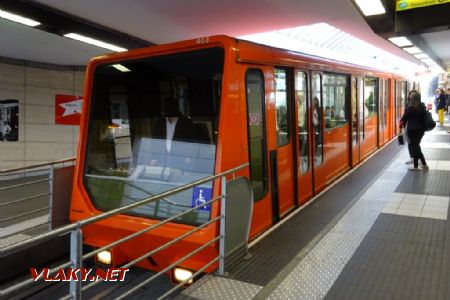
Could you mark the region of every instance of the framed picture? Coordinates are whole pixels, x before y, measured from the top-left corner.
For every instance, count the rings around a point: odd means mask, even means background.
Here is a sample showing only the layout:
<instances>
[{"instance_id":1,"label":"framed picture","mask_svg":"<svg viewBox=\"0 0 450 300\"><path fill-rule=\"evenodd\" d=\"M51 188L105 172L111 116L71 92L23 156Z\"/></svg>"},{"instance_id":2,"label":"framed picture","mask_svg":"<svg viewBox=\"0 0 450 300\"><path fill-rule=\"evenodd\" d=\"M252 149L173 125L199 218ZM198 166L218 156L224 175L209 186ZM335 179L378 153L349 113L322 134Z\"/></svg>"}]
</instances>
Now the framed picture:
<instances>
[{"instance_id":1,"label":"framed picture","mask_svg":"<svg viewBox=\"0 0 450 300\"><path fill-rule=\"evenodd\" d=\"M6 100L0 100L0 141L18 141L19 133L19 100L8 99Z\"/></svg>"}]
</instances>

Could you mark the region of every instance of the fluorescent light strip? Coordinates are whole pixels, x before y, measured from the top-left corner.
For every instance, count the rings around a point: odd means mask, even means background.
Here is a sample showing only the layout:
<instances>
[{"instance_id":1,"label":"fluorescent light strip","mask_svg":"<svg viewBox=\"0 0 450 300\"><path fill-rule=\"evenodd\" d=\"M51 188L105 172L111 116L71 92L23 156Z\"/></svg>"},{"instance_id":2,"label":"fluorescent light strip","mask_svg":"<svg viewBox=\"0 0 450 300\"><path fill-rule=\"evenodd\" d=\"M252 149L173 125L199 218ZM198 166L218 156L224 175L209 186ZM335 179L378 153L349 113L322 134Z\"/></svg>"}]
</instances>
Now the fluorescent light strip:
<instances>
[{"instance_id":1,"label":"fluorescent light strip","mask_svg":"<svg viewBox=\"0 0 450 300\"><path fill-rule=\"evenodd\" d=\"M385 9L380 0L355 0L356 3L359 7L365 16L378 15L386 13Z\"/></svg>"},{"instance_id":2,"label":"fluorescent light strip","mask_svg":"<svg viewBox=\"0 0 450 300\"><path fill-rule=\"evenodd\" d=\"M394 38L389 38L389 42L390 41L399 47L401 47L412 46L413 44L405 37L392 37Z\"/></svg>"},{"instance_id":3,"label":"fluorescent light strip","mask_svg":"<svg viewBox=\"0 0 450 300\"><path fill-rule=\"evenodd\" d=\"M131 72L131 70L120 64L113 64L115 65L110 65L113 67L118 70L122 72Z\"/></svg>"},{"instance_id":4,"label":"fluorescent light strip","mask_svg":"<svg viewBox=\"0 0 450 300\"><path fill-rule=\"evenodd\" d=\"M418 54L422 52L422 50L421 50L417 47L407 47L402 49L411 54Z\"/></svg>"},{"instance_id":5,"label":"fluorescent light strip","mask_svg":"<svg viewBox=\"0 0 450 300\"><path fill-rule=\"evenodd\" d=\"M0 17L6 19L32 27L34 27L40 25L41 23L31 19L27 18L14 14L7 12L3 10L0 10Z\"/></svg>"},{"instance_id":6,"label":"fluorescent light strip","mask_svg":"<svg viewBox=\"0 0 450 300\"><path fill-rule=\"evenodd\" d=\"M427 64L436 64L433 60L429 58L424 58L426 59L421 59L421 61Z\"/></svg>"},{"instance_id":7,"label":"fluorescent light strip","mask_svg":"<svg viewBox=\"0 0 450 300\"><path fill-rule=\"evenodd\" d=\"M420 54L415 54L414 56L419 59L425 59L430 58L427 54L423 53L418 53Z\"/></svg>"},{"instance_id":8,"label":"fluorescent light strip","mask_svg":"<svg viewBox=\"0 0 450 300\"><path fill-rule=\"evenodd\" d=\"M111 50L116 52L120 52L127 51L127 49L120 47L107 43L91 38L81 35L74 33L68 33L70 34L65 34L64 36L69 38L87 43L93 45L103 48Z\"/></svg>"}]
</instances>

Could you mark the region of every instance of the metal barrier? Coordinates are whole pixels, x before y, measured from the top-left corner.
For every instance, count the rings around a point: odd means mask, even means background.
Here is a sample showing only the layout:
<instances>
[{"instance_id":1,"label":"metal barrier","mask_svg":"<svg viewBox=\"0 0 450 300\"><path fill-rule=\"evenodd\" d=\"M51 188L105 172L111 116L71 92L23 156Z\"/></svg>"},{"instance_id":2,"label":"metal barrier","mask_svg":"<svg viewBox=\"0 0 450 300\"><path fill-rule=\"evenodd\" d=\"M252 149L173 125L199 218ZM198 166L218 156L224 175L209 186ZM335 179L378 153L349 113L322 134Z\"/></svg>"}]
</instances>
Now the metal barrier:
<instances>
[{"instance_id":1,"label":"metal barrier","mask_svg":"<svg viewBox=\"0 0 450 300\"><path fill-rule=\"evenodd\" d=\"M248 167L248 163L239 166L216 175L210 176L192 183L184 185L129 205L111 210L87 219L82 220L76 223L67 225L22 242L0 249L0 257L13 253L22 249L50 239L59 236L70 233L70 261L52 268L48 276L55 274L58 270L70 267L74 269L81 269L84 260L88 259L103 251L114 247L152 230L172 221L184 215L220 200L221 214L207 222L187 232L171 241L156 248L120 267L122 268L128 268L150 256L161 251L213 223L220 222L220 230L219 235L215 237L210 241L175 262L129 290L118 298L123 299L140 288L168 271L175 266L206 248L219 241L219 255L213 259L184 281L175 286L160 297L160 299L168 296L176 290L187 283L214 263L219 262L218 274L224 275L225 271L225 221L227 186L227 181L226 176ZM86 254L82 254L82 227L98 222L140 206L163 199L167 197L184 191L207 182L218 180L221 179L221 195L197 206L186 210L179 214L159 222ZM85 286L81 287L81 280L72 280L70 283L70 293L64 298L81 299L82 292L100 283L100 280L94 281ZM0 291L0 296L6 296L11 294L28 286L35 281L31 278Z\"/></svg>"},{"instance_id":2,"label":"metal barrier","mask_svg":"<svg viewBox=\"0 0 450 300\"><path fill-rule=\"evenodd\" d=\"M58 169L74 165L75 158L68 158L47 163L37 164L19 168L0 170L0 195L7 193L12 194L18 194L23 193L24 188L33 189L38 189L39 184L48 183L47 186L37 193L21 197L17 199L9 199L5 202L0 202L0 209L8 215L7 217L0 217L0 224L4 222L8 222L44 211L48 210L48 218L49 230L51 230L52 222L52 210L54 197L53 188L55 172ZM25 212L11 215L7 208L37 199L48 196L48 204L44 206L35 208ZM3 233L0 237L5 238L10 236L19 234L30 229L29 227L21 230L16 230L10 233ZM26 181L26 178L31 178L35 177L38 179ZM2 196L0 199L6 199L6 196ZM15 181L19 183L8 184Z\"/></svg>"}]
</instances>

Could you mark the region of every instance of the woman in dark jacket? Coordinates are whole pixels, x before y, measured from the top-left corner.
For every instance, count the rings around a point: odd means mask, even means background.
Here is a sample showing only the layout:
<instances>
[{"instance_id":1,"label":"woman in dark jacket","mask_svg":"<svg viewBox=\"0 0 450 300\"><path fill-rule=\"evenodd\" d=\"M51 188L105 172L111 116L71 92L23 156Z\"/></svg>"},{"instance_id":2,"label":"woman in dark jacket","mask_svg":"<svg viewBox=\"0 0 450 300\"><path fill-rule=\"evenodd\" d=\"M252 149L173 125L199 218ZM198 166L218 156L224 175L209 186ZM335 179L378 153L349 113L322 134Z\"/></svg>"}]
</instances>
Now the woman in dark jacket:
<instances>
[{"instance_id":1,"label":"woman in dark jacket","mask_svg":"<svg viewBox=\"0 0 450 300\"><path fill-rule=\"evenodd\" d=\"M439 120L440 125L443 126L444 124L444 113L446 105L446 98L445 93L443 88L438 88L439 92L435 99L436 109L438 114Z\"/></svg>"},{"instance_id":2,"label":"woman in dark jacket","mask_svg":"<svg viewBox=\"0 0 450 300\"><path fill-rule=\"evenodd\" d=\"M414 167L410 170L418 170L418 162L420 158L422 165L422 169L429 169L428 165L427 165L423 154L421 150L420 143L425 131L425 124L426 110L425 106L421 102L421 97L420 93L416 92L412 92L410 95L410 102L403 115L400 121L400 126L403 127L407 125L408 147L409 152L412 154Z\"/></svg>"}]
</instances>

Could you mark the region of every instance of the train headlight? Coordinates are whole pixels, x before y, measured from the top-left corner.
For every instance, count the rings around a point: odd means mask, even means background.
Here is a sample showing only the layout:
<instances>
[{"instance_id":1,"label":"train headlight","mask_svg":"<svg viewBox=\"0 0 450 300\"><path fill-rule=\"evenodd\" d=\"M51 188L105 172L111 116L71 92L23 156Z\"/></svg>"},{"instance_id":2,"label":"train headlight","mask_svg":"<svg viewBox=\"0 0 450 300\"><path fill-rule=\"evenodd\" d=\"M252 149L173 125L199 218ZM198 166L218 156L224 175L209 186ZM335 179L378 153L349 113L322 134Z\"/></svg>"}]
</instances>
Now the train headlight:
<instances>
[{"instance_id":1,"label":"train headlight","mask_svg":"<svg viewBox=\"0 0 450 300\"><path fill-rule=\"evenodd\" d=\"M111 265L112 263L112 255L111 251L107 250L105 250L98 253L97 253L96 257L98 262L107 265Z\"/></svg>"},{"instance_id":2,"label":"train headlight","mask_svg":"<svg viewBox=\"0 0 450 300\"><path fill-rule=\"evenodd\" d=\"M193 272L189 270L177 267L173 269L174 280L179 283L183 282L189 278L193 275ZM193 279L192 278L185 284L191 284L193 283Z\"/></svg>"}]
</instances>

